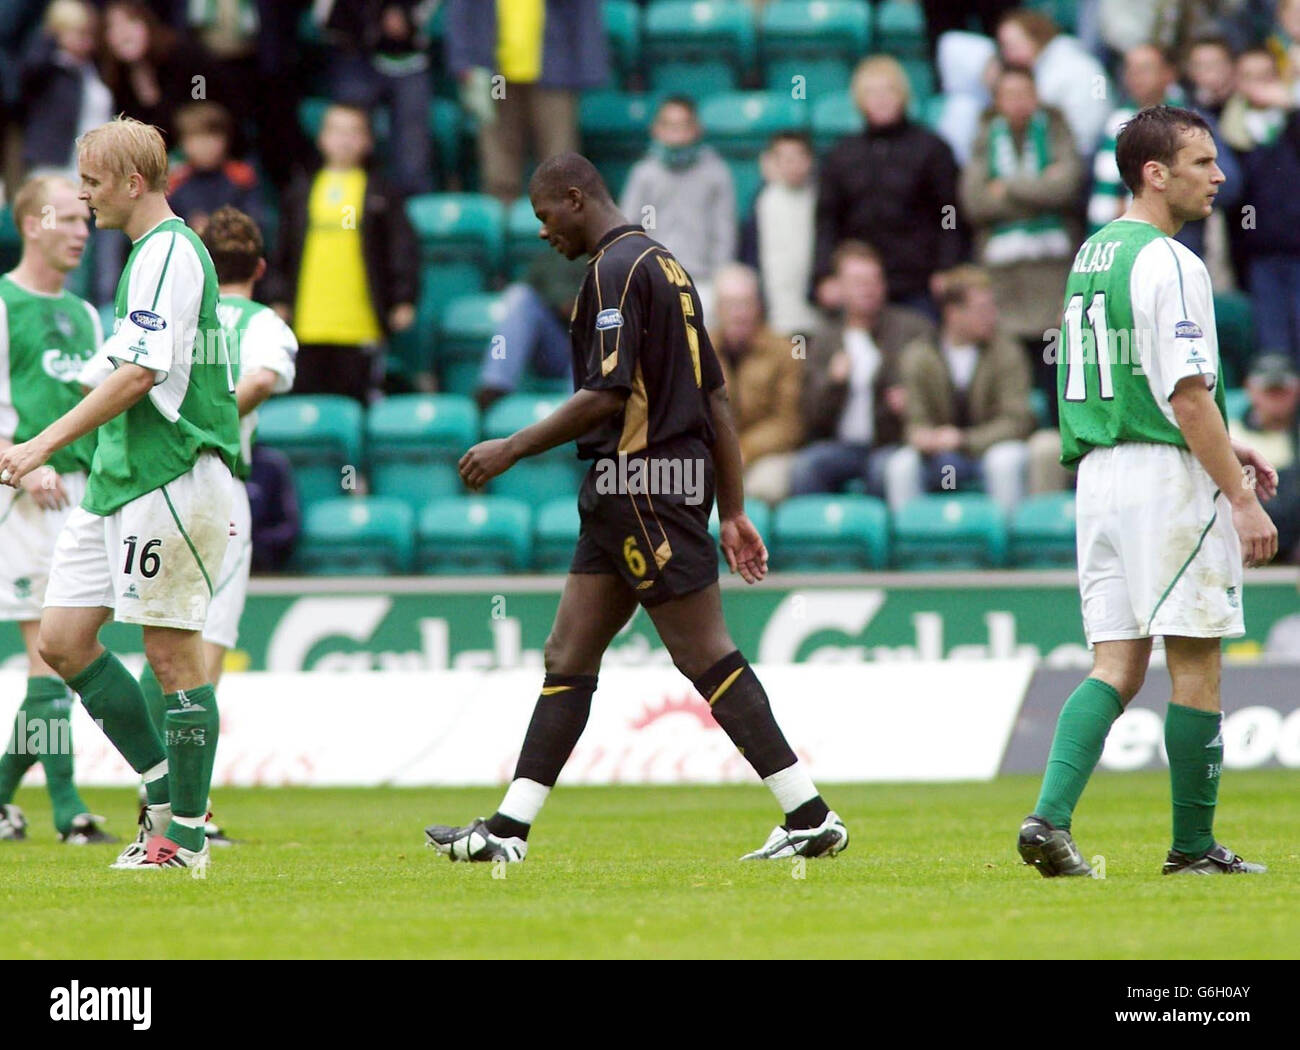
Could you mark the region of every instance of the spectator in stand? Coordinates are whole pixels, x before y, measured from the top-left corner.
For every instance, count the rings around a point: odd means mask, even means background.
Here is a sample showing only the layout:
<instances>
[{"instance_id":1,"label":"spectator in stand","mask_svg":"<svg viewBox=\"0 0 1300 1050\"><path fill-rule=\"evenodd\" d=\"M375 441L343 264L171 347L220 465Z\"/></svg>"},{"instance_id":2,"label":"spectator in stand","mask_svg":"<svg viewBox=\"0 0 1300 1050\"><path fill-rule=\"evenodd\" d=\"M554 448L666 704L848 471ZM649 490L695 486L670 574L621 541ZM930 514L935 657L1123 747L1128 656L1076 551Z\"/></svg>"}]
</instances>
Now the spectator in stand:
<instances>
[{"instance_id":1,"label":"spectator in stand","mask_svg":"<svg viewBox=\"0 0 1300 1050\"><path fill-rule=\"evenodd\" d=\"M714 288L716 307L708 325L710 339L722 364L745 470L745 494L758 499L777 503L788 494L793 455L803 439L799 397L805 362L794 357L795 344L765 323L758 272L748 266L736 263L726 265L715 275Z\"/></svg>"},{"instance_id":2,"label":"spectator in stand","mask_svg":"<svg viewBox=\"0 0 1300 1050\"><path fill-rule=\"evenodd\" d=\"M908 308L889 304L884 263L876 250L863 242L846 240L836 248L832 259L833 299L840 304L838 316L823 327L808 344L801 403L804 439L811 442L797 453L790 482L790 495L840 492L848 482L861 479L870 494L884 496L884 467L902 438L905 397L897 368L902 349L917 338L933 338L934 326L927 316Z\"/></svg>"},{"instance_id":3,"label":"spectator in stand","mask_svg":"<svg viewBox=\"0 0 1300 1050\"><path fill-rule=\"evenodd\" d=\"M1079 236L1074 214L1083 172L1067 123L1056 108L1041 106L1030 71L1010 66L999 73L994 92L994 107L981 123L970 161L962 173L961 198L967 214L977 229L977 254L993 281L1003 330L1020 341L1031 360L1031 369L1056 418L1056 365L1045 354L1045 343L1059 324L1063 290Z\"/></svg>"},{"instance_id":4,"label":"spectator in stand","mask_svg":"<svg viewBox=\"0 0 1300 1050\"><path fill-rule=\"evenodd\" d=\"M765 182L741 231L738 259L760 273L763 300L767 307L767 323L774 332L785 334L810 331L820 320L807 298L812 269L814 245L814 221L817 192L813 172L815 158L811 142L804 132L788 131L775 134L759 162Z\"/></svg>"},{"instance_id":5,"label":"spectator in stand","mask_svg":"<svg viewBox=\"0 0 1300 1050\"><path fill-rule=\"evenodd\" d=\"M434 91L428 51L429 42L424 30L432 6L425 0L325 0L312 6L312 14L327 41L335 47L329 62L328 80L333 99L371 110L378 105L386 106L391 116L391 180L398 191L408 196L432 191L435 184L429 101Z\"/></svg>"},{"instance_id":6,"label":"spectator in stand","mask_svg":"<svg viewBox=\"0 0 1300 1050\"><path fill-rule=\"evenodd\" d=\"M1235 91L1234 51L1225 37L1206 37L1193 42L1188 49L1184 66L1184 72L1192 105L1204 116L1213 117L1216 122L1221 119L1225 104Z\"/></svg>"},{"instance_id":7,"label":"spectator in stand","mask_svg":"<svg viewBox=\"0 0 1300 1050\"><path fill-rule=\"evenodd\" d=\"M873 56L861 62L854 73L850 91L867 124L864 130L839 141L824 161L819 186L814 273L817 302L825 308L835 309L832 255L838 245L849 238L870 244L883 260L891 301L936 316L929 289L932 275L959 262L964 249L962 232L956 221L957 169L951 149L940 137L906 117L911 88L901 64L890 56Z\"/></svg>"},{"instance_id":8,"label":"spectator in stand","mask_svg":"<svg viewBox=\"0 0 1300 1050\"><path fill-rule=\"evenodd\" d=\"M1240 223L1229 224L1247 272L1258 345L1288 354L1293 361L1300 361L1300 196L1295 189L1300 183L1300 115L1292 92L1279 74L1272 54L1265 48L1245 50L1237 59L1237 92L1224 107L1222 130L1226 141L1237 149L1243 174L1243 197L1255 210Z\"/></svg>"},{"instance_id":9,"label":"spectator in stand","mask_svg":"<svg viewBox=\"0 0 1300 1050\"><path fill-rule=\"evenodd\" d=\"M1279 73L1293 86L1300 80L1300 3L1295 0L1277 0L1275 21L1265 43L1277 61Z\"/></svg>"},{"instance_id":10,"label":"spectator in stand","mask_svg":"<svg viewBox=\"0 0 1300 1050\"><path fill-rule=\"evenodd\" d=\"M486 348L476 398L481 410L485 410L499 398L516 390L528 369L542 376L557 378L571 376L572 353L569 335L569 325L575 302L587 272L587 259L568 260L557 252L547 251L534 256L523 279L508 286L503 293L504 312L501 324Z\"/></svg>"},{"instance_id":11,"label":"spectator in stand","mask_svg":"<svg viewBox=\"0 0 1300 1050\"><path fill-rule=\"evenodd\" d=\"M275 92L262 91L257 57L258 37L262 29L258 3L253 0L192 0L185 4L183 12L178 19L203 56L208 79L202 100L219 103L231 114L238 114L243 121L259 116L262 110L260 99ZM246 155L249 147L241 128L233 123L227 148L236 155ZM283 149L285 144L263 139L260 144L268 150Z\"/></svg>"},{"instance_id":12,"label":"spectator in stand","mask_svg":"<svg viewBox=\"0 0 1300 1050\"><path fill-rule=\"evenodd\" d=\"M1024 498L1028 452L1025 440L1035 424L1029 402L1030 371L1018 342L999 329L997 303L988 272L967 264L936 277L942 318L937 340L926 336L909 344L901 355L899 370L905 391L905 445L889 458L885 471L886 497L892 509L897 510L922 492L981 484L1004 512L1009 513Z\"/></svg>"},{"instance_id":13,"label":"spectator in stand","mask_svg":"<svg viewBox=\"0 0 1300 1050\"><path fill-rule=\"evenodd\" d=\"M1256 359L1249 372L1245 383L1250 399L1250 407L1244 419L1229 420L1229 435L1260 451L1278 471L1279 477L1276 496L1265 505L1279 530L1279 558L1294 563L1300 547L1300 402L1300 375L1292 359L1282 354L1265 354Z\"/></svg>"},{"instance_id":14,"label":"spectator in stand","mask_svg":"<svg viewBox=\"0 0 1300 1050\"><path fill-rule=\"evenodd\" d=\"M178 106L193 100L193 76L209 76L210 72L202 54L175 31L163 24L150 6L138 0L112 0L105 9L103 74L105 83L112 93L114 110L161 129L169 147L175 143L173 117Z\"/></svg>"},{"instance_id":15,"label":"spectator in stand","mask_svg":"<svg viewBox=\"0 0 1300 1050\"><path fill-rule=\"evenodd\" d=\"M224 106L214 102L196 102L181 108L176 115L179 143L185 161L171 169L168 194L172 209L201 235L209 216L222 206L231 205L252 218L260 226L263 211L256 173L249 164L230 158L230 151L234 130L234 120Z\"/></svg>"},{"instance_id":16,"label":"spectator in stand","mask_svg":"<svg viewBox=\"0 0 1300 1050\"><path fill-rule=\"evenodd\" d=\"M964 166L968 161L980 118L991 101L989 69L995 63L996 47L990 38L980 34L952 31L943 35L938 46L937 70L942 88L943 105L935 129L951 147L959 165Z\"/></svg>"},{"instance_id":17,"label":"spectator in stand","mask_svg":"<svg viewBox=\"0 0 1300 1050\"><path fill-rule=\"evenodd\" d=\"M41 34L21 64L20 99L24 109L22 158L24 170L45 169L76 175L75 139L84 132L108 121L113 114L111 93L101 79L94 63L98 48L98 12L81 0L55 0L46 11Z\"/></svg>"},{"instance_id":18,"label":"spectator in stand","mask_svg":"<svg viewBox=\"0 0 1300 1050\"><path fill-rule=\"evenodd\" d=\"M1133 105L1119 107L1109 118L1103 142L1093 161L1093 188L1088 211L1089 235L1120 216L1128 207L1131 197L1122 181L1115 158L1115 147L1120 128L1141 109L1161 104L1185 105L1181 88L1177 82L1177 67L1171 55L1154 45L1144 44L1131 49L1124 57L1123 85ZM1241 173L1233 152L1222 140L1213 113L1202 113L1209 124L1218 152L1217 162L1227 180L1219 190L1216 206L1223 213L1234 212L1241 199ZM1205 257L1208 220L1185 223L1175 238L1200 256Z\"/></svg>"},{"instance_id":19,"label":"spectator in stand","mask_svg":"<svg viewBox=\"0 0 1300 1050\"><path fill-rule=\"evenodd\" d=\"M1002 17L1016 6L1016 0L921 0L931 57L934 61L941 51L940 38L950 31L965 31L972 16L976 16L983 34L993 36Z\"/></svg>"},{"instance_id":20,"label":"spectator in stand","mask_svg":"<svg viewBox=\"0 0 1300 1050\"><path fill-rule=\"evenodd\" d=\"M714 272L735 258L737 235L736 201L730 171L716 151L701 142L702 132L693 101L683 96L670 96L661 102L651 129L652 142L648 154L631 168L619 205L632 222L641 224L649 234L668 248L691 277L700 296L706 320L712 312L711 283Z\"/></svg>"},{"instance_id":21,"label":"spectator in stand","mask_svg":"<svg viewBox=\"0 0 1300 1050\"><path fill-rule=\"evenodd\" d=\"M579 91L604 85L609 77L608 49L600 0L548 0L508 5L472 0L446 0L445 42L447 67L460 83L462 104L479 122L479 165L484 189L508 204L521 194L526 153L530 147L536 160L578 149L577 100Z\"/></svg>"},{"instance_id":22,"label":"spectator in stand","mask_svg":"<svg viewBox=\"0 0 1300 1050\"><path fill-rule=\"evenodd\" d=\"M326 110L318 142L324 165L310 177L297 178L284 197L274 262L262 295L294 328L300 342L295 393L344 394L367 404L382 377L383 343L389 334L406 330L413 323L418 289L418 245L401 197L382 177L366 170L373 145L367 113L356 107L334 104Z\"/></svg>"},{"instance_id":23,"label":"spectator in stand","mask_svg":"<svg viewBox=\"0 0 1300 1050\"><path fill-rule=\"evenodd\" d=\"M1076 38L1062 32L1051 17L1040 11L1021 8L1005 15L998 27L997 38L1002 61L1006 65L1030 70L1042 104L1059 109L1069 126L1077 152L1085 160L1093 155L1112 107L1112 95L1105 70L1097 59L1087 52Z\"/></svg>"}]
</instances>

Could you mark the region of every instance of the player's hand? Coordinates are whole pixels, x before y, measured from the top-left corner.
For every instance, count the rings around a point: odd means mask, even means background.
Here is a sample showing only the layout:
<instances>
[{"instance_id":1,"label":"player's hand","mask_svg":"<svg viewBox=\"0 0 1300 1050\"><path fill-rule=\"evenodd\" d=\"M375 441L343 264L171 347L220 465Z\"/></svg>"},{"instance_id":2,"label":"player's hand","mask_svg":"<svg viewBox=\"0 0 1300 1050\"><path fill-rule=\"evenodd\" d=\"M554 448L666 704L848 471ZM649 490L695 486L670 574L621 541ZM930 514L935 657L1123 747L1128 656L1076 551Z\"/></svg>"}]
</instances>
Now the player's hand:
<instances>
[{"instance_id":1,"label":"player's hand","mask_svg":"<svg viewBox=\"0 0 1300 1050\"><path fill-rule=\"evenodd\" d=\"M1267 502L1276 495L1278 478L1277 471L1260 452L1240 442L1232 441L1233 452L1243 467L1243 483L1253 486L1261 502Z\"/></svg>"},{"instance_id":2,"label":"player's hand","mask_svg":"<svg viewBox=\"0 0 1300 1050\"><path fill-rule=\"evenodd\" d=\"M1274 558L1278 548L1278 536L1276 527L1257 499L1232 505L1232 522L1241 544L1243 565L1247 567L1265 565Z\"/></svg>"},{"instance_id":3,"label":"player's hand","mask_svg":"<svg viewBox=\"0 0 1300 1050\"><path fill-rule=\"evenodd\" d=\"M767 573L768 552L756 528L745 513L720 520L720 542L731 572L740 574L746 583L752 584L761 581Z\"/></svg>"},{"instance_id":4,"label":"player's hand","mask_svg":"<svg viewBox=\"0 0 1300 1050\"><path fill-rule=\"evenodd\" d=\"M517 461L507 437L479 442L463 455L458 464L459 472L462 480L471 490L478 491L490 480L508 470Z\"/></svg>"},{"instance_id":5,"label":"player's hand","mask_svg":"<svg viewBox=\"0 0 1300 1050\"><path fill-rule=\"evenodd\" d=\"M25 476L44 464L50 454L41 446L39 437L22 443L13 445L0 452L0 484L6 484L16 488Z\"/></svg>"},{"instance_id":6,"label":"player's hand","mask_svg":"<svg viewBox=\"0 0 1300 1050\"><path fill-rule=\"evenodd\" d=\"M22 478L18 485L29 494L39 507L48 510L60 510L69 505L70 501L59 474L49 467L33 470Z\"/></svg>"}]
</instances>

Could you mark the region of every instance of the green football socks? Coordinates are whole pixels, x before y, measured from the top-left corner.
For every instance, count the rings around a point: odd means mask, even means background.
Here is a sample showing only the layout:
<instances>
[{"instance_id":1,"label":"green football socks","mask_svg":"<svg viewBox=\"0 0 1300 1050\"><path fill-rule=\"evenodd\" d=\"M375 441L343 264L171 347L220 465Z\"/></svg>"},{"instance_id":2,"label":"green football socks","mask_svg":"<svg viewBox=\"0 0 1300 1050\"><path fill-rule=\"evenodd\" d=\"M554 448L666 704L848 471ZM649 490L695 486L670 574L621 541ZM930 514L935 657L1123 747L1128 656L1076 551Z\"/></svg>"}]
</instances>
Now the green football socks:
<instances>
[{"instance_id":1,"label":"green football socks","mask_svg":"<svg viewBox=\"0 0 1300 1050\"><path fill-rule=\"evenodd\" d=\"M1169 762L1172 808L1173 849L1188 856L1201 857L1214 845L1213 824L1224 751L1219 714L1170 703L1167 708L1164 739Z\"/></svg>"},{"instance_id":2,"label":"green football socks","mask_svg":"<svg viewBox=\"0 0 1300 1050\"><path fill-rule=\"evenodd\" d=\"M1108 683L1091 677L1084 680L1068 698L1059 717L1039 798L1033 813L1065 831L1070 828L1073 812L1084 789L1101 756L1105 740L1111 726L1124 710L1119 693Z\"/></svg>"},{"instance_id":3,"label":"green football socks","mask_svg":"<svg viewBox=\"0 0 1300 1050\"><path fill-rule=\"evenodd\" d=\"M110 740L136 772L145 773L164 763L166 756L162 740L151 722L139 684L112 652L106 650L82 672L68 680L68 685L79 694L88 713L97 720ZM153 804L168 802L168 778L164 775L146 783L149 802Z\"/></svg>"},{"instance_id":4,"label":"green football socks","mask_svg":"<svg viewBox=\"0 0 1300 1050\"><path fill-rule=\"evenodd\" d=\"M147 706L152 724L161 736L164 731L164 716L166 704L162 687L150 663L146 661L139 679L139 684Z\"/></svg>"},{"instance_id":5,"label":"green football socks","mask_svg":"<svg viewBox=\"0 0 1300 1050\"><path fill-rule=\"evenodd\" d=\"M185 848L196 851L202 849L205 841L204 822L219 733L219 714L214 689L209 683L195 689L179 691L165 695L164 735L172 793L171 804L174 819L165 833L168 838Z\"/></svg>"}]
</instances>

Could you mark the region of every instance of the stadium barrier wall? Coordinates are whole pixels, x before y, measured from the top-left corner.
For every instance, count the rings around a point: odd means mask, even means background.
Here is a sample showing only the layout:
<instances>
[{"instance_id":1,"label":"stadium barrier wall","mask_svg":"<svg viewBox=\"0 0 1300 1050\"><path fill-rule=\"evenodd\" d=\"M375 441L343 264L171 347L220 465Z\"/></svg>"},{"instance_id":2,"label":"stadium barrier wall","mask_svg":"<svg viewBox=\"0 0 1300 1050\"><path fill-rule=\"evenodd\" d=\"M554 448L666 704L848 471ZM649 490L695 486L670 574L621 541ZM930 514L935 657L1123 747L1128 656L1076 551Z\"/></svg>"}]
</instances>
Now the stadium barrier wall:
<instances>
[{"instance_id":1,"label":"stadium barrier wall","mask_svg":"<svg viewBox=\"0 0 1300 1050\"><path fill-rule=\"evenodd\" d=\"M755 663L840 663L1031 658L1050 668L1086 668L1091 660L1082 635L1076 574L1059 570L987 573L905 573L820 576L776 575L754 588L725 578L727 619L738 646ZM281 672L538 668L564 577L352 579L336 578L254 580L241 628L240 647L229 655L227 669ZM1264 657L1300 657L1300 605L1294 568L1249 571L1243 597L1248 635L1224 644L1228 661L1249 662ZM670 662L644 612L639 612L611 646L604 666L668 666ZM120 654L141 653L140 629L112 623L101 632L104 643ZM17 629L0 630L0 666L17 669L25 666Z\"/></svg>"}]
</instances>

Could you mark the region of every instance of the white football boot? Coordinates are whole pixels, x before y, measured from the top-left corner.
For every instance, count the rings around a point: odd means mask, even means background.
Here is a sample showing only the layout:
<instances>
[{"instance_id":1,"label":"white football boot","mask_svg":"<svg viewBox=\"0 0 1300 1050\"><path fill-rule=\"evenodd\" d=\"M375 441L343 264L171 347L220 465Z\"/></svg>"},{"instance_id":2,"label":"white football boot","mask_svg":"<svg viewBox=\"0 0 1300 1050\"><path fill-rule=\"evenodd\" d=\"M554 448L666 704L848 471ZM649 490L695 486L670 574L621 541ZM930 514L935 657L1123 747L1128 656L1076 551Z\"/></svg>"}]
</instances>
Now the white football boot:
<instances>
[{"instance_id":1,"label":"white football boot","mask_svg":"<svg viewBox=\"0 0 1300 1050\"><path fill-rule=\"evenodd\" d=\"M114 869L127 869L140 867L146 865L149 839L164 833L172 818L172 811L169 803L142 806L139 818L139 828L136 838L127 845L110 867Z\"/></svg>"},{"instance_id":2,"label":"white football boot","mask_svg":"<svg viewBox=\"0 0 1300 1050\"><path fill-rule=\"evenodd\" d=\"M835 811L831 811L819 827L808 829L788 829L782 826L775 827L761 848L743 856L740 860L766 860L800 856L812 858L823 856L833 856L846 849L850 838L847 828Z\"/></svg>"},{"instance_id":3,"label":"white football boot","mask_svg":"<svg viewBox=\"0 0 1300 1050\"><path fill-rule=\"evenodd\" d=\"M492 834L487 828L484 818L478 817L469 826L461 827L433 825L426 828L427 844L452 861L487 862L504 861L511 863L523 862L527 853L527 841L516 837L501 838Z\"/></svg>"}]
</instances>

